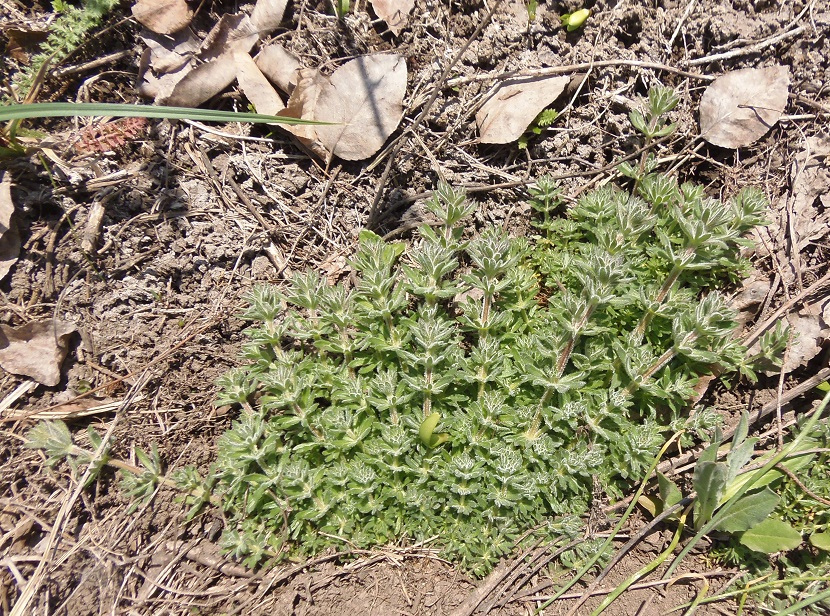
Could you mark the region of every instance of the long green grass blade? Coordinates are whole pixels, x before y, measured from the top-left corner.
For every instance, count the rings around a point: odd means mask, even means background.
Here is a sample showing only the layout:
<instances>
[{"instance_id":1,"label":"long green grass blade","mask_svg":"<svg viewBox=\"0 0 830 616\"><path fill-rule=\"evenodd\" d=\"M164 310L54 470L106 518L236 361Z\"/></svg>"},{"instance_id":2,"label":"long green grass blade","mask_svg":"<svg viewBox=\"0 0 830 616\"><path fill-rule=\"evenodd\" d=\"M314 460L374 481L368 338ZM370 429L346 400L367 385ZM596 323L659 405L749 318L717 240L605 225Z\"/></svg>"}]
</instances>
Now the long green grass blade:
<instances>
[{"instance_id":1,"label":"long green grass blade","mask_svg":"<svg viewBox=\"0 0 830 616\"><path fill-rule=\"evenodd\" d=\"M0 106L0 121L50 117L100 116L123 117L136 117L174 119L187 119L195 121L224 122L278 123L293 125L302 124L329 124L329 123L286 117L243 112L238 113L195 108L109 103L58 103L40 103Z\"/></svg>"}]
</instances>

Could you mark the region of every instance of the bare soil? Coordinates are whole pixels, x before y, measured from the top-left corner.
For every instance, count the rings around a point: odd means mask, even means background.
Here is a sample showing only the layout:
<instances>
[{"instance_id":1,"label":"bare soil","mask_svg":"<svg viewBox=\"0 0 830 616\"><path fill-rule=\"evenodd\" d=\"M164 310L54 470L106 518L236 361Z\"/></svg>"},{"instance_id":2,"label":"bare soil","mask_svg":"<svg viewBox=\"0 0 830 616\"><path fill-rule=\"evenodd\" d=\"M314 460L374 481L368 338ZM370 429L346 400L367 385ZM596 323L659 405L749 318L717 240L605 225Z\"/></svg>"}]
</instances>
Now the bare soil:
<instances>
[{"instance_id":1,"label":"bare soil","mask_svg":"<svg viewBox=\"0 0 830 616\"><path fill-rule=\"evenodd\" d=\"M132 512L113 472L105 471L59 516L77 488L66 465L46 466L43 454L23 447L22 436L47 409L67 420L80 445L87 442L86 426L112 432L113 456L129 460L156 445L168 471L193 463L205 470L215 455L215 439L232 424L236 409L214 407L215 380L237 362L245 324L238 318L245 293L257 282L283 283L289 273L313 267L335 280L349 274L347 262L363 227L405 238L422 213L422 201L439 178L466 188L479 205L469 232L495 221L520 234L528 229L527 183L545 173L561 176L564 192L571 197L614 176L613 161L636 149L627 117L653 84L671 85L680 95L676 136L657 151L682 179L703 183L710 194L728 196L745 186L759 185L770 199L779 234L763 236L769 251L756 257L756 278L773 282L758 322L827 273L827 229L800 251L796 273L786 231L795 225L784 202L792 184L791 167L810 139L827 138L830 11L824 2L750 0L640 3L633 0L587 2L593 13L583 29L568 34L557 16L579 6L542 0L533 24L520 0L505 1L442 83L439 76L488 13L494 2L417 0L409 25L395 38L361 1L341 23L329 15L328 1L292 1L278 39L313 67L361 54L393 50L407 57L409 72L405 119L392 139L403 138L386 176L387 158L324 166L283 134L247 125L215 126L213 133L184 122L149 121L140 133L113 151L90 153L71 147L87 122L63 120L40 121L63 164L44 167L37 157L7 161L23 244L20 259L0 286L0 322L15 326L52 316L77 326L58 386L19 389L28 379L5 372L0 377L4 429L0 435L0 613L10 614L30 580L39 580L26 614L455 614L481 583L425 549L381 548L370 554L332 555L252 573L221 555L216 542L222 527L222 512L210 511L186 523L185 506L163 487L149 505ZM698 141L697 106L704 86L727 70L785 64L791 71L791 97L785 118L757 143L736 152ZM478 144L474 113L502 73L575 65L573 86L556 106L571 109L525 149ZM41 100L137 101L133 86L140 55L139 29L125 4L65 65L79 70L48 79ZM628 592L609 608L608 614L662 614L692 599L708 579L710 595L731 577L700 553L687 561L682 583ZM518 561L507 584L485 597L478 613L531 614L545 601L555 570ZM779 379L770 377L753 388L709 394L727 418L774 398ZM669 535L661 530L640 544L600 585L606 591L653 559L668 544ZM7 24L43 23L47 5L2 0L0 12ZM193 25L206 32L222 14L249 6L208 0ZM91 211L102 204L106 214L92 250L82 248ZM233 88L207 106L244 110L246 103ZM818 371L821 355L786 379L785 390ZM440 92L415 133L404 133L436 87ZM110 64L84 69L91 60L119 50L132 51ZM541 613L565 614L572 602L563 598ZM733 613L727 606L701 608L697 614ZM48 538L57 522L59 543L47 553ZM587 615L601 600L594 597L578 610ZM610 59L620 62L594 69L582 65ZM635 519L625 533L633 535L646 519ZM18 61L6 58L2 65L10 74ZM689 63L719 53L722 59Z\"/></svg>"}]
</instances>

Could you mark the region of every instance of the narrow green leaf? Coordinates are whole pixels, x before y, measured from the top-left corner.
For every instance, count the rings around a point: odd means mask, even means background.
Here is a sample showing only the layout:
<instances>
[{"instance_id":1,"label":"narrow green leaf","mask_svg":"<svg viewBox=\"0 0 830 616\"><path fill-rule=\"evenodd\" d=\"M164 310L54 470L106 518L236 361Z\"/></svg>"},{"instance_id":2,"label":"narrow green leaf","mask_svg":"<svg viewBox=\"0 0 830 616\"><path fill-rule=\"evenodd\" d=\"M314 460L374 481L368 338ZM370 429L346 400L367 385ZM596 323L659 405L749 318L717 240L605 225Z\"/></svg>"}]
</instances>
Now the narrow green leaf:
<instances>
[{"instance_id":1,"label":"narrow green leaf","mask_svg":"<svg viewBox=\"0 0 830 616\"><path fill-rule=\"evenodd\" d=\"M730 506L729 510L714 528L726 532L741 532L752 528L767 518L775 508L781 498L767 486L761 491L746 495Z\"/></svg>"},{"instance_id":2,"label":"narrow green leaf","mask_svg":"<svg viewBox=\"0 0 830 616\"><path fill-rule=\"evenodd\" d=\"M753 476L754 472L748 472L739 475L733 479L729 481L725 491L722 497L722 503L726 502L732 498L734 494L738 493L743 487ZM800 469L804 468L812 461L815 456L814 454L806 454L804 455L792 454L793 456L779 463L793 473L797 473ZM786 476L783 472L775 468L770 468L760 479L754 482L753 489L766 486ZM762 463L769 459L769 454L755 461Z\"/></svg>"},{"instance_id":3,"label":"narrow green leaf","mask_svg":"<svg viewBox=\"0 0 830 616\"><path fill-rule=\"evenodd\" d=\"M740 539L740 543L753 550L769 554L793 549L802 543L802 535L786 522L775 519L767 519L752 528L744 532Z\"/></svg>"},{"instance_id":4,"label":"narrow green leaf","mask_svg":"<svg viewBox=\"0 0 830 616\"><path fill-rule=\"evenodd\" d=\"M817 548L826 551L830 551L830 531L826 531L824 532L815 532L810 536L809 540L812 545Z\"/></svg>"},{"instance_id":5,"label":"narrow green leaf","mask_svg":"<svg viewBox=\"0 0 830 616\"><path fill-rule=\"evenodd\" d=\"M732 445L733 450L745 440L748 434L749 416L745 410L742 414L733 436Z\"/></svg>"},{"instance_id":6,"label":"narrow green leaf","mask_svg":"<svg viewBox=\"0 0 830 616\"><path fill-rule=\"evenodd\" d=\"M741 468L750 461L754 454L754 447L758 440L757 437L742 441L738 446L733 443L732 449L728 455L726 460L729 472L728 471L727 483L733 480L738 474Z\"/></svg>"},{"instance_id":7,"label":"narrow green leaf","mask_svg":"<svg viewBox=\"0 0 830 616\"><path fill-rule=\"evenodd\" d=\"M49 117L93 117L98 116L164 118L169 119L187 119L196 121L269 123L296 124L331 124L327 123L294 118L251 113L238 113L195 108L107 103L58 103L41 103L0 106L0 121Z\"/></svg>"},{"instance_id":8,"label":"narrow green leaf","mask_svg":"<svg viewBox=\"0 0 830 616\"><path fill-rule=\"evenodd\" d=\"M675 483L661 473L658 472L657 476L660 495L662 503L663 509L670 508L681 500L682 500L682 493Z\"/></svg>"},{"instance_id":9,"label":"narrow green leaf","mask_svg":"<svg viewBox=\"0 0 830 616\"><path fill-rule=\"evenodd\" d=\"M718 462L704 461L696 465L693 478L693 484L698 497L695 503L695 528L699 530L703 525L710 520L719 502L726 484L728 469L726 464Z\"/></svg>"}]
</instances>

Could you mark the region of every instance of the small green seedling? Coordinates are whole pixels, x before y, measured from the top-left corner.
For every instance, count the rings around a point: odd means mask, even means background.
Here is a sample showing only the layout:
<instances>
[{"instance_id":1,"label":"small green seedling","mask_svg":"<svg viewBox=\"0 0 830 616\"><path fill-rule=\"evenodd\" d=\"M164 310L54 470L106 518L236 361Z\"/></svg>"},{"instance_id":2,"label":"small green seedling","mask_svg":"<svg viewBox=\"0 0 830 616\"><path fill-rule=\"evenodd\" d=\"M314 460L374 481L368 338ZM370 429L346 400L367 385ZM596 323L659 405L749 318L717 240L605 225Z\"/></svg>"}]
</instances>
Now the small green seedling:
<instances>
[{"instance_id":1,"label":"small green seedling","mask_svg":"<svg viewBox=\"0 0 830 616\"><path fill-rule=\"evenodd\" d=\"M560 19L563 26L566 27L568 32L572 32L582 27L585 22L591 14L590 9L585 9L583 8L572 13L568 13L561 16Z\"/></svg>"},{"instance_id":2,"label":"small green seedling","mask_svg":"<svg viewBox=\"0 0 830 616\"><path fill-rule=\"evenodd\" d=\"M533 22L536 18L536 13L538 6L537 0L528 0L527 4L528 20L529 22Z\"/></svg>"},{"instance_id":3,"label":"small green seedling","mask_svg":"<svg viewBox=\"0 0 830 616\"><path fill-rule=\"evenodd\" d=\"M532 137L540 135L544 129L550 126L555 121L558 116L558 112L553 109L544 109L533 121L523 135L521 135L518 141L518 145L519 149L526 149Z\"/></svg>"},{"instance_id":4,"label":"small green seedling","mask_svg":"<svg viewBox=\"0 0 830 616\"><path fill-rule=\"evenodd\" d=\"M334 12L338 19L343 19L350 9L350 0L334 0L332 1Z\"/></svg>"}]
</instances>

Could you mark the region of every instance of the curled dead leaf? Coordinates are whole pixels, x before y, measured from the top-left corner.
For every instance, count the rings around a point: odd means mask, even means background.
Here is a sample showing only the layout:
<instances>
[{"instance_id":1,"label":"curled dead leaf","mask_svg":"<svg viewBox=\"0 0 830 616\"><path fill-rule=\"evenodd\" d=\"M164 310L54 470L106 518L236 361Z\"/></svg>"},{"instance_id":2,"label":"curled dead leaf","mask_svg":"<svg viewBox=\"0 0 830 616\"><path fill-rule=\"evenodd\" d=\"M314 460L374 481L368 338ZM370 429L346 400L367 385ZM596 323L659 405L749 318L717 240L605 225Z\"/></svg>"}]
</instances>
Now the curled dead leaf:
<instances>
[{"instance_id":1,"label":"curled dead leaf","mask_svg":"<svg viewBox=\"0 0 830 616\"><path fill-rule=\"evenodd\" d=\"M276 91L248 53L239 53L234 55L234 61L237 71L237 79L240 89L252 104L258 113L270 115L276 115L283 110L285 106Z\"/></svg>"},{"instance_id":2,"label":"curled dead leaf","mask_svg":"<svg viewBox=\"0 0 830 616\"><path fill-rule=\"evenodd\" d=\"M132 15L139 23L155 33L166 35L180 31L189 25L193 15L185 0L138 0L132 7Z\"/></svg>"},{"instance_id":3,"label":"curled dead leaf","mask_svg":"<svg viewBox=\"0 0 830 616\"><path fill-rule=\"evenodd\" d=\"M251 14L251 21L260 38L267 36L267 35L279 26L283 18L287 3L287 0L258 0Z\"/></svg>"},{"instance_id":4,"label":"curled dead leaf","mask_svg":"<svg viewBox=\"0 0 830 616\"><path fill-rule=\"evenodd\" d=\"M253 47L259 40L259 34L248 15L241 13L223 15L205 38L201 46L199 55L202 60L209 61L224 55L240 52L250 52Z\"/></svg>"},{"instance_id":5,"label":"curled dead leaf","mask_svg":"<svg viewBox=\"0 0 830 616\"><path fill-rule=\"evenodd\" d=\"M398 35L408 23L409 16L415 5L414 0L370 0L373 8L376 15L385 22L394 35Z\"/></svg>"},{"instance_id":6,"label":"curled dead leaf","mask_svg":"<svg viewBox=\"0 0 830 616\"><path fill-rule=\"evenodd\" d=\"M176 81L169 96L157 97L156 102L163 105L187 107L197 107L225 89L234 81L237 72L234 55L229 53L201 65L189 71L182 77Z\"/></svg>"},{"instance_id":7,"label":"curled dead leaf","mask_svg":"<svg viewBox=\"0 0 830 616\"><path fill-rule=\"evenodd\" d=\"M20 236L16 225L13 220L15 209L11 194L11 178L5 171L0 171L0 281L4 278L17 261L21 245Z\"/></svg>"},{"instance_id":8,"label":"curled dead leaf","mask_svg":"<svg viewBox=\"0 0 830 616\"><path fill-rule=\"evenodd\" d=\"M571 81L569 76L544 76L538 77L506 80L497 87L475 116L480 133L480 142L490 144L506 144L517 140L540 113L558 98Z\"/></svg>"},{"instance_id":9,"label":"curled dead leaf","mask_svg":"<svg viewBox=\"0 0 830 616\"><path fill-rule=\"evenodd\" d=\"M716 79L705 91L700 101L700 118L701 136L708 142L721 147L740 148L755 142L777 123L786 106L789 90L789 69L783 65L764 68L749 68L730 72Z\"/></svg>"},{"instance_id":10,"label":"curled dead leaf","mask_svg":"<svg viewBox=\"0 0 830 616\"><path fill-rule=\"evenodd\" d=\"M297 72L301 67L300 60L277 43L272 43L261 48L255 59L256 63L260 70L268 79L285 93L291 95L298 82Z\"/></svg>"},{"instance_id":11,"label":"curled dead leaf","mask_svg":"<svg viewBox=\"0 0 830 616\"><path fill-rule=\"evenodd\" d=\"M67 345L70 335L76 331L76 327L70 323L56 319L47 319L40 321L34 321L16 328L0 324L0 366L10 373L29 377L46 386L55 386L61 381L61 365L67 354Z\"/></svg>"},{"instance_id":12,"label":"curled dead leaf","mask_svg":"<svg viewBox=\"0 0 830 616\"><path fill-rule=\"evenodd\" d=\"M149 50L148 66L158 75L177 71L194 56L199 49L199 41L190 29L185 29L172 36L164 36L149 32L140 37Z\"/></svg>"}]
</instances>

